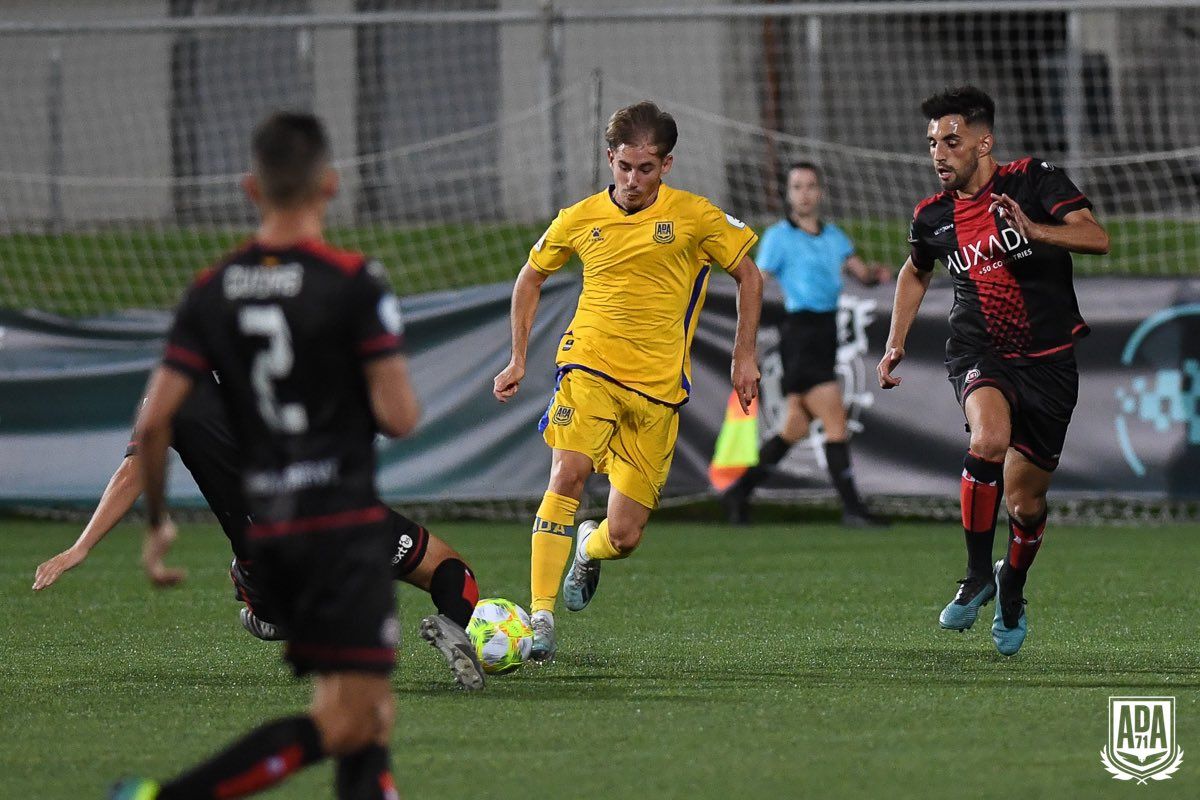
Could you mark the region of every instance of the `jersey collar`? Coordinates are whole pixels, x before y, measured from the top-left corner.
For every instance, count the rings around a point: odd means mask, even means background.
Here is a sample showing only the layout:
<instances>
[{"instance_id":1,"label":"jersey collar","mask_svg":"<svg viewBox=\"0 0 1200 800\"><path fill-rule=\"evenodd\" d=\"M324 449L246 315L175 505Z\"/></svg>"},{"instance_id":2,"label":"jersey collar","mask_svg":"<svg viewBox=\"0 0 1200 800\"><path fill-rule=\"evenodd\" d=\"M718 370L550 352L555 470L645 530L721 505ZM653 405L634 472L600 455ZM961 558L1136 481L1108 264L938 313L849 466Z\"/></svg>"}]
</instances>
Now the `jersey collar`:
<instances>
[{"instance_id":1,"label":"jersey collar","mask_svg":"<svg viewBox=\"0 0 1200 800\"><path fill-rule=\"evenodd\" d=\"M664 197L664 192L668 190L668 186L664 183L661 183L658 193L653 203L634 212L629 212L617 204L613 196L615 188L615 184L609 184L608 188L605 190L605 194L613 208L623 216L630 217L638 215L657 207L662 201Z\"/></svg>"},{"instance_id":2,"label":"jersey collar","mask_svg":"<svg viewBox=\"0 0 1200 800\"><path fill-rule=\"evenodd\" d=\"M815 234L808 231L796 224L789 214L786 214L784 218L785 220L791 228L814 238L818 237L825 231L825 224L823 220L819 219L817 232Z\"/></svg>"},{"instance_id":3,"label":"jersey collar","mask_svg":"<svg viewBox=\"0 0 1200 800\"><path fill-rule=\"evenodd\" d=\"M990 194L993 188L997 177L1000 173L998 164L996 168L992 173L987 182L975 193L969 197L960 197L957 193L957 191L947 192L955 202L969 203L973 203Z\"/></svg>"}]
</instances>

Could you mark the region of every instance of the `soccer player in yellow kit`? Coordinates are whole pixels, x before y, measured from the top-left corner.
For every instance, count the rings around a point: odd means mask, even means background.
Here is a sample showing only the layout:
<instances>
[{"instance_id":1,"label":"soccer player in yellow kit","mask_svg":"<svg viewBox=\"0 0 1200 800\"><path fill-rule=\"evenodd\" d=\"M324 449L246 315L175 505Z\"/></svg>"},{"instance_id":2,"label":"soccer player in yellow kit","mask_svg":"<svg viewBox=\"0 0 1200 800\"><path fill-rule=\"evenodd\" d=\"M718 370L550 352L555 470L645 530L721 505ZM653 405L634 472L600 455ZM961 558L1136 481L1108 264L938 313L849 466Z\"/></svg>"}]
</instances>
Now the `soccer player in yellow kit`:
<instances>
[{"instance_id":1,"label":"soccer player in yellow kit","mask_svg":"<svg viewBox=\"0 0 1200 800\"><path fill-rule=\"evenodd\" d=\"M561 212L534 246L515 283L512 300L512 354L510 363L494 380L494 395L503 403L515 394L525 373L527 346L543 282L575 253L583 261L583 287L572 323L559 342L555 395L539 427L553 452L550 480L533 525L531 565L532 660L547 663L555 654L554 610L560 577L574 547L574 562L563 583L564 603L574 612L586 607L597 587L601 562L626 557L636 549L668 475L678 429L678 412L690 394L690 347L713 265L729 273L737 283L738 322L732 354L731 378L744 410L757 394L756 338L761 306L762 277L748 254L757 239L753 231L703 197L670 187L661 182L672 166L677 127L673 118L648 100L616 111L606 126L607 157L615 183ZM609 474L611 486L606 520L581 522L576 536L575 517L586 479L594 471Z\"/></svg>"}]
</instances>

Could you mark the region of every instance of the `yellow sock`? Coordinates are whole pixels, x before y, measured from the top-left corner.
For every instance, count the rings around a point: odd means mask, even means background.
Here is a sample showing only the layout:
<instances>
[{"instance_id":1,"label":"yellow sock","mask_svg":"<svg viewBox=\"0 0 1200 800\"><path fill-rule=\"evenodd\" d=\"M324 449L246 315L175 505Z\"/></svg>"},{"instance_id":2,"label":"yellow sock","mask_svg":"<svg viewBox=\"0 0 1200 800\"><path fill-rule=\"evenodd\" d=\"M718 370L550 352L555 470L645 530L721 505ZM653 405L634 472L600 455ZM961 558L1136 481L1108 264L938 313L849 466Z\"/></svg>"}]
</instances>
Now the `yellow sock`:
<instances>
[{"instance_id":1,"label":"yellow sock","mask_svg":"<svg viewBox=\"0 0 1200 800\"><path fill-rule=\"evenodd\" d=\"M607 519L604 519L599 525L588 537L583 550L589 559L602 560L611 560L624 558L629 555L618 550L612 543L610 538Z\"/></svg>"},{"instance_id":2,"label":"yellow sock","mask_svg":"<svg viewBox=\"0 0 1200 800\"><path fill-rule=\"evenodd\" d=\"M531 559L531 613L545 610L553 611L564 569L571 558L574 541L574 516L580 501L548 491L544 495L533 524Z\"/></svg>"}]
</instances>

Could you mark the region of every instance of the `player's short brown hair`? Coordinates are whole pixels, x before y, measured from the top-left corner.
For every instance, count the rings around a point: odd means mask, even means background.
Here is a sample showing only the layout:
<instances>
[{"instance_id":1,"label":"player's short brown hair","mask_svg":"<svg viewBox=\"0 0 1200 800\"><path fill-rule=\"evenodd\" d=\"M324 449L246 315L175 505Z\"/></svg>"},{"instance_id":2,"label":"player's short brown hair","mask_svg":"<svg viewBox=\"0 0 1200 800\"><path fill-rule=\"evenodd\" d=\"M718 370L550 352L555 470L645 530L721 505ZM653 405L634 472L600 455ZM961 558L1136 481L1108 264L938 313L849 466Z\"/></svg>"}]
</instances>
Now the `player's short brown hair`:
<instances>
[{"instance_id":1,"label":"player's short brown hair","mask_svg":"<svg viewBox=\"0 0 1200 800\"><path fill-rule=\"evenodd\" d=\"M983 123L990 131L994 126L995 104L992 98L984 91L974 86L966 85L946 89L925 99L921 105L921 111L927 119L935 120L949 115L960 114L969 125Z\"/></svg>"},{"instance_id":2,"label":"player's short brown hair","mask_svg":"<svg viewBox=\"0 0 1200 800\"><path fill-rule=\"evenodd\" d=\"M622 145L637 145L648 141L653 145L658 156L664 158L670 154L678 139L678 130L674 118L651 101L647 100L619 109L610 117L605 130L605 138L608 148L615 150Z\"/></svg>"},{"instance_id":3,"label":"player's short brown hair","mask_svg":"<svg viewBox=\"0 0 1200 800\"><path fill-rule=\"evenodd\" d=\"M253 170L259 181L264 200L270 205L277 207L292 207L311 199L319 189L321 177L330 157L329 141L323 125L319 118L309 112L276 112L261 122L253 131L252 146Z\"/></svg>"}]
</instances>

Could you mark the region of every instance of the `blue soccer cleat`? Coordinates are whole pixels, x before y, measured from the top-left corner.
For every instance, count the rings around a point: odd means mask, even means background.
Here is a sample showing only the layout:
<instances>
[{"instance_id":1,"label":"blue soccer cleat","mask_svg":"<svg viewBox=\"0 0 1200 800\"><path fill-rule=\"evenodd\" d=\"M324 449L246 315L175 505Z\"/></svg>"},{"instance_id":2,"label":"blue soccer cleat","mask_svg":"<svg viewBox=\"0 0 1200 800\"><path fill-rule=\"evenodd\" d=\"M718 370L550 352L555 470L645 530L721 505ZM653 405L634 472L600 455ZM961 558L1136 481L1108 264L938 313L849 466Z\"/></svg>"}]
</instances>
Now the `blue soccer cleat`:
<instances>
[{"instance_id":1,"label":"blue soccer cleat","mask_svg":"<svg viewBox=\"0 0 1200 800\"><path fill-rule=\"evenodd\" d=\"M579 611L585 608L593 597L599 582L601 563L586 556L585 550L587 538L598 528L598 522L587 520L578 525L577 534L576 550L572 565L564 579L563 586L563 597L566 607L571 611Z\"/></svg>"},{"instance_id":2,"label":"blue soccer cleat","mask_svg":"<svg viewBox=\"0 0 1200 800\"><path fill-rule=\"evenodd\" d=\"M1022 593L1022 588L1012 580L1011 571L1005 561L996 561L994 571L997 602L992 629L992 638L999 653L1006 656L1014 655L1019 651L1026 637L1027 629L1026 601Z\"/></svg>"},{"instance_id":3,"label":"blue soccer cleat","mask_svg":"<svg viewBox=\"0 0 1200 800\"><path fill-rule=\"evenodd\" d=\"M135 777L122 779L111 787L109 791L109 800L154 800L158 795L160 787L155 781Z\"/></svg>"},{"instance_id":4,"label":"blue soccer cleat","mask_svg":"<svg viewBox=\"0 0 1200 800\"><path fill-rule=\"evenodd\" d=\"M942 628L963 632L971 628L975 622L982 607L992 600L995 594L995 588L992 575L976 577L970 575L958 581L959 588L955 597L942 611L939 616L939 623Z\"/></svg>"}]
</instances>

